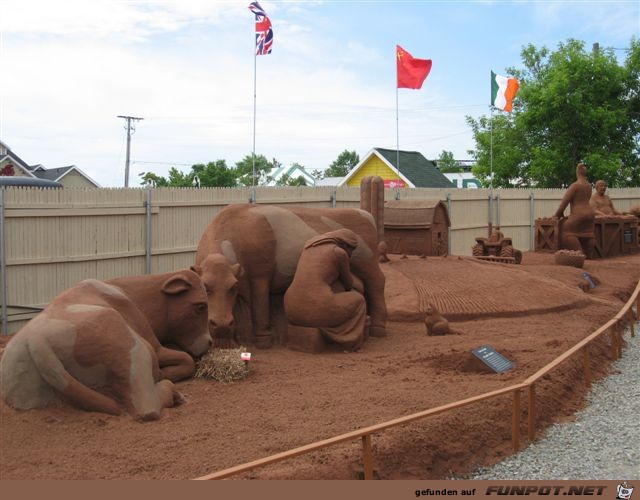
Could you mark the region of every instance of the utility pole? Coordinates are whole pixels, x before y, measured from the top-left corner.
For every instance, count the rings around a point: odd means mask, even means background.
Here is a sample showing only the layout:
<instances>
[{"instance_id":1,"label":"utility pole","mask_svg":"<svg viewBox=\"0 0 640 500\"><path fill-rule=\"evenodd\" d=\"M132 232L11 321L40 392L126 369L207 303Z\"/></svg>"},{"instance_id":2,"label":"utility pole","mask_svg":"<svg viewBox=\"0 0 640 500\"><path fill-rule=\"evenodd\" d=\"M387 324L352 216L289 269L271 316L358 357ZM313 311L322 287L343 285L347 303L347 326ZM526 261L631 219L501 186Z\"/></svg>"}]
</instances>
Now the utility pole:
<instances>
[{"instance_id":1,"label":"utility pole","mask_svg":"<svg viewBox=\"0 0 640 500\"><path fill-rule=\"evenodd\" d=\"M140 117L118 115L118 118L124 118L127 122L126 126L127 134L127 145L126 154L125 171L125 175L124 186L129 188L129 176L130 154L130 148L131 136L132 132L135 132L135 122L139 121L144 119Z\"/></svg>"}]
</instances>

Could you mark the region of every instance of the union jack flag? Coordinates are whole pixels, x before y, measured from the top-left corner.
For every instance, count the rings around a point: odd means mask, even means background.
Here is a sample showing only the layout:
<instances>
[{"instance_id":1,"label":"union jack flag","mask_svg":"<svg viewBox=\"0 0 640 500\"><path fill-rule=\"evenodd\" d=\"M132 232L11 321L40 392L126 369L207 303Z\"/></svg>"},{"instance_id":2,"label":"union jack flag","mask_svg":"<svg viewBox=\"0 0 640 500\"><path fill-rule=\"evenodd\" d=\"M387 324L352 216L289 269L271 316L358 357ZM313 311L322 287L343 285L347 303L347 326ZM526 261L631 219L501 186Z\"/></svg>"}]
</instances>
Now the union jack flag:
<instances>
[{"instance_id":1,"label":"union jack flag","mask_svg":"<svg viewBox=\"0 0 640 500\"><path fill-rule=\"evenodd\" d=\"M252 2L248 8L254 13L255 17L256 43L256 55L265 55L271 53L273 41L273 32L271 23L265 12L261 7L258 2Z\"/></svg>"}]
</instances>

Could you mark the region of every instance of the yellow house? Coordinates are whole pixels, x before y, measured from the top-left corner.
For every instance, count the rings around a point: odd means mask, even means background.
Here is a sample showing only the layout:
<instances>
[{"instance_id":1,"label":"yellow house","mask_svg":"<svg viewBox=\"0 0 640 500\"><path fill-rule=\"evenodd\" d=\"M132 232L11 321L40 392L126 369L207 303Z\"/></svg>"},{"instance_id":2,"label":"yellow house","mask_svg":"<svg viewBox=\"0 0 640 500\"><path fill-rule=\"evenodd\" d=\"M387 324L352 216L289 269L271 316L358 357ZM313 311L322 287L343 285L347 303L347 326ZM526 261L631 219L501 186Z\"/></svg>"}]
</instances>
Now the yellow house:
<instances>
[{"instance_id":1,"label":"yellow house","mask_svg":"<svg viewBox=\"0 0 640 500\"><path fill-rule=\"evenodd\" d=\"M373 175L383 178L385 187L391 188L400 187L412 188L416 187L451 188L455 187L436 167L435 163L425 158L421 153L413 151L399 151L381 148L373 148L349 173L338 185L343 186L355 187L360 186L362 178ZM399 169L396 167L399 159Z\"/></svg>"}]
</instances>

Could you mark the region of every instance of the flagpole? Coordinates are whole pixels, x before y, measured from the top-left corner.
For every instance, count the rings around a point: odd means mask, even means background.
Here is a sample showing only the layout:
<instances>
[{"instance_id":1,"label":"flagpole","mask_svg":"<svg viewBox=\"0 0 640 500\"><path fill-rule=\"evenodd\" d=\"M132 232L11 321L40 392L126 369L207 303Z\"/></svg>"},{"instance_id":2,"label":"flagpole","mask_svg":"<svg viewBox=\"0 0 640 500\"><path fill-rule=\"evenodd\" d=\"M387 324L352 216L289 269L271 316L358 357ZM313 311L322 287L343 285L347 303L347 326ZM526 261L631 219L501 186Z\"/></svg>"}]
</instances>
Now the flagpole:
<instances>
[{"instance_id":1,"label":"flagpole","mask_svg":"<svg viewBox=\"0 0 640 500\"><path fill-rule=\"evenodd\" d=\"M396 83L396 171L398 179L398 182L396 186L396 192L395 196L396 200L400 199L399 185L400 183L400 169L399 146L399 97L399 91Z\"/></svg>"},{"instance_id":2,"label":"flagpole","mask_svg":"<svg viewBox=\"0 0 640 500\"><path fill-rule=\"evenodd\" d=\"M493 212L492 208L493 198L493 107L494 106L490 105L490 202L489 207L490 205L489 223L492 224L493 220Z\"/></svg>"},{"instance_id":3,"label":"flagpole","mask_svg":"<svg viewBox=\"0 0 640 500\"><path fill-rule=\"evenodd\" d=\"M255 155L256 147L256 108L257 94L256 90L257 86L257 51L254 43L254 89L253 116L253 135L252 158L252 186L251 203L256 203L256 168L255 164L256 160L256 153Z\"/></svg>"}]
</instances>

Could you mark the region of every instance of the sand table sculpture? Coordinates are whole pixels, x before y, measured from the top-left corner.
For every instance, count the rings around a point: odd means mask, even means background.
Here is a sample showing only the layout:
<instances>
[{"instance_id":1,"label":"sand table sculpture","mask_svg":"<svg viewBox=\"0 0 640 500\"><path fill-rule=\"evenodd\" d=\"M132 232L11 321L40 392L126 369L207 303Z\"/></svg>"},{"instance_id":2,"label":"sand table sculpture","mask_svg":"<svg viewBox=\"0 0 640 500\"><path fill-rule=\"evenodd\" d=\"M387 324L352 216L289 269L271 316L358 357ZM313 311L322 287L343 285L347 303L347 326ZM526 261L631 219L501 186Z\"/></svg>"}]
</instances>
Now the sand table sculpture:
<instances>
[{"instance_id":1,"label":"sand table sculpture","mask_svg":"<svg viewBox=\"0 0 640 500\"><path fill-rule=\"evenodd\" d=\"M357 209L321 209L294 207L289 208L267 205L238 204L229 206L220 211L205 230L197 248L196 264L200 267L209 256L216 255L225 264L213 272L202 274L205 285L209 291L218 285L224 287L224 276L234 272L233 267L238 263L243 270L238 287L236 305L241 301L250 305L252 334L246 335L237 329L247 328L236 321L236 338L247 338L258 347L269 347L273 343L270 312L270 294L283 294L292 282L300 256L307 241L315 236L339 229L348 228L356 234L358 244L350 259L351 272L363 281L367 308L371 318L370 335L384 337L386 325L386 310L384 292L384 276L378 263L378 234L373 217L365 211ZM210 333L216 338L220 326L229 327L233 303L220 297L228 297L228 290L223 293L208 293Z\"/></svg>"},{"instance_id":2,"label":"sand table sculpture","mask_svg":"<svg viewBox=\"0 0 640 500\"><path fill-rule=\"evenodd\" d=\"M0 361L0 391L8 404L18 410L44 407L59 396L71 404L86 410L118 415L124 411L141 420L158 419L163 408L182 402L182 398L172 382L189 377L194 374L194 362L191 356L200 356L210 348L211 340L207 327L207 296L199 276L188 269L175 273L126 277L107 281L85 280L56 297L45 310L12 337ZM161 344L174 344L185 351L167 348Z\"/></svg>"},{"instance_id":3,"label":"sand table sculpture","mask_svg":"<svg viewBox=\"0 0 640 500\"><path fill-rule=\"evenodd\" d=\"M395 321L422 321L430 305L451 321L459 321L477 318L523 316L583 307L589 304L589 298L575 285L565 285L553 278L532 277L525 271L515 267L507 274L497 269L506 265L476 260L472 258L430 257L426 266L424 260L413 257L406 259L394 257L391 262L383 266L387 279L387 303L389 319Z\"/></svg>"},{"instance_id":4,"label":"sand table sculpture","mask_svg":"<svg viewBox=\"0 0 640 500\"><path fill-rule=\"evenodd\" d=\"M577 179L567 190L554 216L562 221L559 245L560 249L575 250L581 250L588 258L592 258L595 244L594 223L595 213L590 204L591 194L591 186L586 177L587 167L584 163L579 163L576 168L576 175ZM565 220L563 211L570 205L570 214Z\"/></svg>"},{"instance_id":5,"label":"sand table sculpture","mask_svg":"<svg viewBox=\"0 0 640 500\"><path fill-rule=\"evenodd\" d=\"M628 212L630 215L634 215L636 217L640 218L640 204L638 204L631 207L630 207Z\"/></svg>"},{"instance_id":6,"label":"sand table sculpture","mask_svg":"<svg viewBox=\"0 0 640 500\"><path fill-rule=\"evenodd\" d=\"M359 348L364 341L365 337L366 304L362 289L357 290L350 269L349 261L358 244L357 236L350 229L341 229L316 236L307 242L300 257L294 278L284 297L285 314L292 325L314 328L326 339L347 348ZM293 340L295 329L289 329L289 341Z\"/></svg>"}]
</instances>

